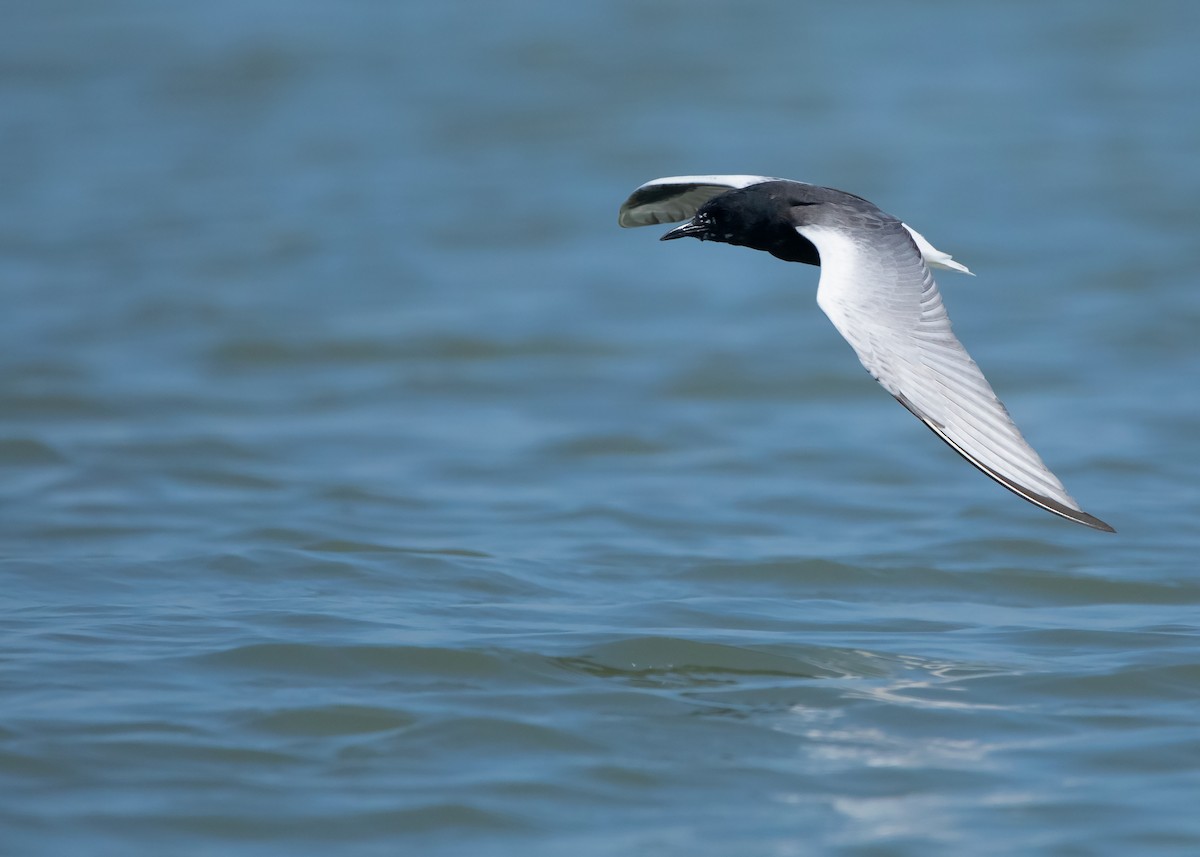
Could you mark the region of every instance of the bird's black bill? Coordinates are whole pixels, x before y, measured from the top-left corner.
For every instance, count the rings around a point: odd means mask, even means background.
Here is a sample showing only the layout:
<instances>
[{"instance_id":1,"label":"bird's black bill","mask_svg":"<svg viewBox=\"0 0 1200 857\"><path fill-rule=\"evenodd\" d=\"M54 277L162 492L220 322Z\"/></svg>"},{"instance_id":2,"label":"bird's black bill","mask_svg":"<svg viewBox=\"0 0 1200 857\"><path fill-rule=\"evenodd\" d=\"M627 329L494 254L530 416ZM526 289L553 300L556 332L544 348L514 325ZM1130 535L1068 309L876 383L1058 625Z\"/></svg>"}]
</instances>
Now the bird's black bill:
<instances>
[{"instance_id":1,"label":"bird's black bill","mask_svg":"<svg viewBox=\"0 0 1200 857\"><path fill-rule=\"evenodd\" d=\"M692 219L669 231L660 237L660 241L663 241L686 237L693 237L702 238L706 229L704 225L695 223Z\"/></svg>"}]
</instances>

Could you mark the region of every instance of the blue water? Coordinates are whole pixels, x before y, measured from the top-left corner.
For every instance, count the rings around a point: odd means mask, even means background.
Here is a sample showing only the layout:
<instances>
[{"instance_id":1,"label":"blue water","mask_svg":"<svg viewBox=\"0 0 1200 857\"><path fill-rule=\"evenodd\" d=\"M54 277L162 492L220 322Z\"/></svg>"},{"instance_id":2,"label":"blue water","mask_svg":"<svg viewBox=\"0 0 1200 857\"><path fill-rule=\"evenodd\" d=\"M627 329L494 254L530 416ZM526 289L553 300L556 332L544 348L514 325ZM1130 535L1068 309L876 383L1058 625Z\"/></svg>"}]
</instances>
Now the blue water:
<instances>
[{"instance_id":1,"label":"blue water","mask_svg":"<svg viewBox=\"0 0 1200 857\"><path fill-rule=\"evenodd\" d=\"M1009 4L426 3L47 1L6 7L0 42L0 854L667 855L1198 854L1200 786L1200 383L1198 7L1194 2ZM818 271L727 246L657 242L659 230L618 230L616 207L643 180L687 172L781 175L852 190L904 219L979 275L938 277L957 330L1031 441L1086 509L1116 526L1115 537L1067 523L1018 500L967 466L874 384L813 302Z\"/></svg>"}]
</instances>

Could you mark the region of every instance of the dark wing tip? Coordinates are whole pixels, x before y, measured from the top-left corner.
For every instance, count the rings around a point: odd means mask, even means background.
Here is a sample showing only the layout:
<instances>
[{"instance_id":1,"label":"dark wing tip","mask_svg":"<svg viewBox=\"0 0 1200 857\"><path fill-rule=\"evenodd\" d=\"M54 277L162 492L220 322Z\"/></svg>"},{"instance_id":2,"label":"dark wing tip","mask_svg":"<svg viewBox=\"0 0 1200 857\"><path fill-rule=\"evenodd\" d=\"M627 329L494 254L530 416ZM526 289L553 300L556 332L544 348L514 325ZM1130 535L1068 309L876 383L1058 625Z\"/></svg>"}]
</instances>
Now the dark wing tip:
<instances>
[{"instance_id":1,"label":"dark wing tip","mask_svg":"<svg viewBox=\"0 0 1200 857\"><path fill-rule=\"evenodd\" d=\"M1061 517L1103 532L1116 533L1115 529L1104 521L1079 509L1073 508L1025 487L1004 476L976 459L950 438L941 427L921 414L903 396L897 395L896 399L958 454L990 478L1027 501Z\"/></svg>"},{"instance_id":2,"label":"dark wing tip","mask_svg":"<svg viewBox=\"0 0 1200 857\"><path fill-rule=\"evenodd\" d=\"M1104 532L1114 533L1118 532L1112 526L1100 519L1085 512L1079 511L1067 516L1071 519L1085 525Z\"/></svg>"},{"instance_id":3,"label":"dark wing tip","mask_svg":"<svg viewBox=\"0 0 1200 857\"><path fill-rule=\"evenodd\" d=\"M1105 532L1116 533L1115 529L1104 521L1086 512L1066 506L1054 500L1024 488L976 464L985 473L1005 487L1027 500L1053 513L1072 521L1097 530Z\"/></svg>"}]
</instances>

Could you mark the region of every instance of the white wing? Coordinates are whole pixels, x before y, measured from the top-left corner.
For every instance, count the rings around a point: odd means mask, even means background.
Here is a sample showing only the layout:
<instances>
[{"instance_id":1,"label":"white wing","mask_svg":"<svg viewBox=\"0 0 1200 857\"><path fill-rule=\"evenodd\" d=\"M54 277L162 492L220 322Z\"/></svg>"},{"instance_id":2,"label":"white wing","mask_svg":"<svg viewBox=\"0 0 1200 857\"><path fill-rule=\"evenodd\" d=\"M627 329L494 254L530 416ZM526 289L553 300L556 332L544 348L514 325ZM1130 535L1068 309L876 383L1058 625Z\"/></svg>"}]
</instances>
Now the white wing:
<instances>
[{"instance_id":1,"label":"white wing","mask_svg":"<svg viewBox=\"0 0 1200 857\"><path fill-rule=\"evenodd\" d=\"M655 179L638 187L621 206L619 213L619 226L632 227L677 222L692 218L702 205L714 197L731 190L744 188L754 184L779 180L770 177L741 175L708 175L704 176L678 176Z\"/></svg>"},{"instance_id":2,"label":"white wing","mask_svg":"<svg viewBox=\"0 0 1200 857\"><path fill-rule=\"evenodd\" d=\"M894 222L865 233L815 226L799 226L798 231L816 246L822 263L817 302L877 381L957 452L1000 484L1046 510L1097 529L1112 531L1112 527L1083 511L1023 437L975 363L954 335L935 280L908 232Z\"/></svg>"},{"instance_id":3,"label":"white wing","mask_svg":"<svg viewBox=\"0 0 1200 857\"><path fill-rule=\"evenodd\" d=\"M618 220L621 227L634 227L677 222L692 218L701 206L713 198L728 191L770 181L783 181L772 177L747 175L705 175L701 176L675 176L656 179L639 186L620 207ZM917 231L904 224L928 265L969 274L967 267L953 260L951 255L936 249Z\"/></svg>"}]
</instances>

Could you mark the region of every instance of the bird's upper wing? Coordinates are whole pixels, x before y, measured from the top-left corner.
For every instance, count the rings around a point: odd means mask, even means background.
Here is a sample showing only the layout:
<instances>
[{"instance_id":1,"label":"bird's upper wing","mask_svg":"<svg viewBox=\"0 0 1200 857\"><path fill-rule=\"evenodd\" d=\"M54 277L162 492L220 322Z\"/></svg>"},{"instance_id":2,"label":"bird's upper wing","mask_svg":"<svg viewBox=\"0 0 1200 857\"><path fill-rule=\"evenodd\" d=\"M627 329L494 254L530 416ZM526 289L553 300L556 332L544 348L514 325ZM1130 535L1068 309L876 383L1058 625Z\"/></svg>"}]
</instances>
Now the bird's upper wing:
<instances>
[{"instance_id":1,"label":"bird's upper wing","mask_svg":"<svg viewBox=\"0 0 1200 857\"><path fill-rule=\"evenodd\" d=\"M1109 525L1083 511L1020 433L975 362L955 336L937 286L909 232L897 220L873 223L870 228L845 229L806 225L797 230L817 247L821 264L817 303L852 346L869 374L958 453L1003 486L1044 509L1099 530L1113 531Z\"/></svg>"},{"instance_id":2,"label":"bird's upper wing","mask_svg":"<svg viewBox=\"0 0 1200 857\"><path fill-rule=\"evenodd\" d=\"M656 179L639 186L622 205L619 211L619 226L632 227L676 222L689 219L710 199L728 191L764 182L777 180L770 177L743 175L707 175L703 176L675 176Z\"/></svg>"}]
</instances>

